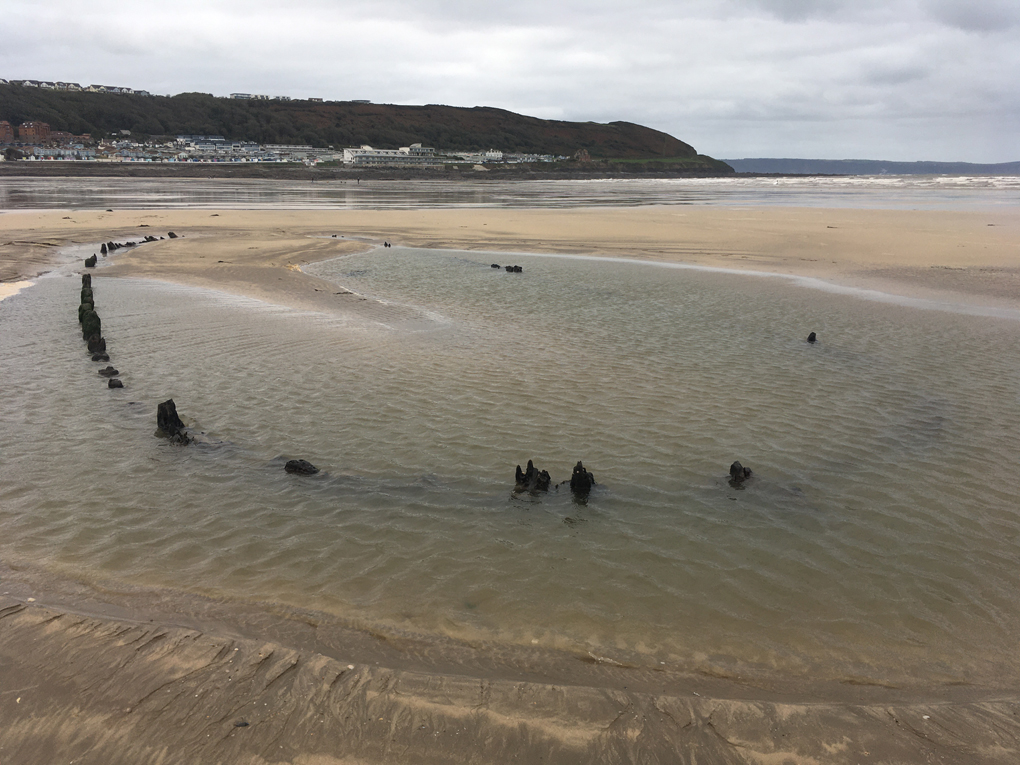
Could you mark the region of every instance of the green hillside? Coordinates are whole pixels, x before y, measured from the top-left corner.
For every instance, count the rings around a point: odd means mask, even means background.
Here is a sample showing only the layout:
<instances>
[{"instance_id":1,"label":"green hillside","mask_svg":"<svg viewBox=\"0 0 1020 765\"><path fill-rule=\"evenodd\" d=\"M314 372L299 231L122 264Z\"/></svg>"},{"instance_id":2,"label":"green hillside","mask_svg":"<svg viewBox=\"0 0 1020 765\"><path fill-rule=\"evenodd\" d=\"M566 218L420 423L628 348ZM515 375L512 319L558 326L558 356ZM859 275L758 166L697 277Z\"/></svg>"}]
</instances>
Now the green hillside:
<instances>
[{"instance_id":1,"label":"green hillside","mask_svg":"<svg viewBox=\"0 0 1020 765\"><path fill-rule=\"evenodd\" d=\"M706 171L730 172L725 164L697 154L693 147L661 131L626 122L604 124L543 120L489 107L463 108L437 105L405 106L345 102L263 101L220 98L200 93L185 93L170 97L56 91L12 85L0 85L0 118L15 125L32 120L47 122L53 130L104 137L116 131L129 130L136 139L184 134L222 135L229 139L271 144L307 144L317 147L370 145L376 148L396 148L418 142L441 151L498 149L507 152L572 156L583 148L592 159L669 160L676 164Z\"/></svg>"}]
</instances>

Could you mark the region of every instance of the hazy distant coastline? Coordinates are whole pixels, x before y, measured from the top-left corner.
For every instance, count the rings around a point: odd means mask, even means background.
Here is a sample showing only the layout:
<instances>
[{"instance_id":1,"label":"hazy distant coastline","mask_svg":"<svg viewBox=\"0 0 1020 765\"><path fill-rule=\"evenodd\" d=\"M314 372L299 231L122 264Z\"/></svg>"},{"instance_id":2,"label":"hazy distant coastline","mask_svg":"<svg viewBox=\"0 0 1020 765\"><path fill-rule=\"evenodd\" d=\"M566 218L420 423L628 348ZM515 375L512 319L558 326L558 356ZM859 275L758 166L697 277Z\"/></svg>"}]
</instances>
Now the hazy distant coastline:
<instances>
[{"instance_id":1,"label":"hazy distant coastline","mask_svg":"<svg viewBox=\"0 0 1020 765\"><path fill-rule=\"evenodd\" d=\"M722 160L733 168L738 173L765 174L884 175L1013 175L1020 174L1020 161L1003 163L985 164L962 162L939 162L931 161L901 162L877 160L849 159L842 160L791 158L747 158Z\"/></svg>"},{"instance_id":2,"label":"hazy distant coastline","mask_svg":"<svg viewBox=\"0 0 1020 765\"><path fill-rule=\"evenodd\" d=\"M440 180L546 179L551 180L621 178L679 178L732 177L734 173L726 171L678 169L665 164L614 163L611 167L601 163L569 167L559 163L491 166L482 170L466 168L380 167L308 166L296 163L183 163L64 161L19 161L0 163L0 177L20 176L38 178L71 177L206 178L256 179L269 180L348 180L353 182L360 178L379 180L433 179Z\"/></svg>"}]
</instances>

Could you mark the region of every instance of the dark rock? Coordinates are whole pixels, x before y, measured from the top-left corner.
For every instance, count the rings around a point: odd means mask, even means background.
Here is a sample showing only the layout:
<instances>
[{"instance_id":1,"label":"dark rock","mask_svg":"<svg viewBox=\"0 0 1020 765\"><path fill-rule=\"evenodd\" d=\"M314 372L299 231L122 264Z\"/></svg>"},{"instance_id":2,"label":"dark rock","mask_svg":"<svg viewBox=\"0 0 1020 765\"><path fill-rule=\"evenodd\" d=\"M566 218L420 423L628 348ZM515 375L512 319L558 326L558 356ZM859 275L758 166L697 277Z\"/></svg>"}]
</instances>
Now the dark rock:
<instances>
[{"instance_id":1,"label":"dark rock","mask_svg":"<svg viewBox=\"0 0 1020 765\"><path fill-rule=\"evenodd\" d=\"M168 238L173 239L177 238L177 235L173 232L171 231L167 233Z\"/></svg>"},{"instance_id":2,"label":"dark rock","mask_svg":"<svg viewBox=\"0 0 1020 765\"><path fill-rule=\"evenodd\" d=\"M92 335L87 340L88 352L95 354L104 354L107 351L105 338L97 335Z\"/></svg>"},{"instance_id":3,"label":"dark rock","mask_svg":"<svg viewBox=\"0 0 1020 765\"><path fill-rule=\"evenodd\" d=\"M97 257L98 256L94 255L84 260L84 264L86 268L94 268L97 264Z\"/></svg>"},{"instance_id":4,"label":"dark rock","mask_svg":"<svg viewBox=\"0 0 1020 765\"><path fill-rule=\"evenodd\" d=\"M495 269L499 269L502 267L498 264L494 264L491 264L491 268Z\"/></svg>"},{"instance_id":5,"label":"dark rock","mask_svg":"<svg viewBox=\"0 0 1020 765\"><path fill-rule=\"evenodd\" d=\"M92 275L87 273L81 275L82 281L82 288L87 288L85 287L91 288L92 284Z\"/></svg>"},{"instance_id":6,"label":"dark rock","mask_svg":"<svg viewBox=\"0 0 1020 765\"><path fill-rule=\"evenodd\" d=\"M109 362L110 358L106 352L97 352L92 355L91 360L95 362Z\"/></svg>"},{"instance_id":7,"label":"dark rock","mask_svg":"<svg viewBox=\"0 0 1020 765\"><path fill-rule=\"evenodd\" d=\"M817 339L816 334L816 333L812 331L808 336L807 338L807 342L810 343L815 343Z\"/></svg>"},{"instance_id":8,"label":"dark rock","mask_svg":"<svg viewBox=\"0 0 1020 765\"><path fill-rule=\"evenodd\" d=\"M191 440L186 433L184 424L179 417L173 399L157 404L157 435L162 435L169 438L173 443L188 444Z\"/></svg>"},{"instance_id":9,"label":"dark rock","mask_svg":"<svg viewBox=\"0 0 1020 765\"><path fill-rule=\"evenodd\" d=\"M304 475L312 475L318 473L319 469L306 460L301 459L299 460L289 460L285 465L285 472L290 473Z\"/></svg>"},{"instance_id":10,"label":"dark rock","mask_svg":"<svg viewBox=\"0 0 1020 765\"><path fill-rule=\"evenodd\" d=\"M593 474L585 469L580 460L573 469L570 481L570 490L577 495L583 496L587 495L595 484L595 480Z\"/></svg>"},{"instance_id":11,"label":"dark rock","mask_svg":"<svg viewBox=\"0 0 1020 765\"><path fill-rule=\"evenodd\" d=\"M551 479L549 474L546 470L539 471L534 467L532 459L527 462L527 470L523 472L519 464L516 469L516 474L514 492L521 492L526 491L533 493L540 491L548 491L550 486Z\"/></svg>"},{"instance_id":12,"label":"dark rock","mask_svg":"<svg viewBox=\"0 0 1020 765\"><path fill-rule=\"evenodd\" d=\"M506 266L505 267L505 271L508 272L513 272L513 267L512 265L508 265Z\"/></svg>"},{"instance_id":13,"label":"dark rock","mask_svg":"<svg viewBox=\"0 0 1020 765\"><path fill-rule=\"evenodd\" d=\"M730 484L736 486L741 484L752 476L752 469L742 466L739 461L734 461L730 467Z\"/></svg>"},{"instance_id":14,"label":"dark rock","mask_svg":"<svg viewBox=\"0 0 1020 765\"><path fill-rule=\"evenodd\" d=\"M89 303L94 305L94 300L93 291L91 287L82 287L81 292L81 304Z\"/></svg>"},{"instance_id":15,"label":"dark rock","mask_svg":"<svg viewBox=\"0 0 1020 765\"><path fill-rule=\"evenodd\" d=\"M108 248L106 243L101 244L101 254L105 256L108 252Z\"/></svg>"},{"instance_id":16,"label":"dark rock","mask_svg":"<svg viewBox=\"0 0 1020 765\"><path fill-rule=\"evenodd\" d=\"M516 273L522 273L523 271L522 267L518 265L514 265L516 266L513 266L513 271Z\"/></svg>"},{"instance_id":17,"label":"dark rock","mask_svg":"<svg viewBox=\"0 0 1020 765\"><path fill-rule=\"evenodd\" d=\"M112 366L107 366L107 367L98 371L98 375L105 377L115 377L121 373Z\"/></svg>"},{"instance_id":18,"label":"dark rock","mask_svg":"<svg viewBox=\"0 0 1020 765\"><path fill-rule=\"evenodd\" d=\"M83 302L79 307L78 312L79 324L83 323L84 316L86 312L90 311L94 311L94 305L90 302Z\"/></svg>"},{"instance_id":19,"label":"dark rock","mask_svg":"<svg viewBox=\"0 0 1020 765\"><path fill-rule=\"evenodd\" d=\"M86 340L94 335L101 335L101 322L100 318L93 308L82 312L82 337Z\"/></svg>"},{"instance_id":20,"label":"dark rock","mask_svg":"<svg viewBox=\"0 0 1020 765\"><path fill-rule=\"evenodd\" d=\"M113 378L108 380L108 388L123 388L124 386L121 380Z\"/></svg>"}]
</instances>

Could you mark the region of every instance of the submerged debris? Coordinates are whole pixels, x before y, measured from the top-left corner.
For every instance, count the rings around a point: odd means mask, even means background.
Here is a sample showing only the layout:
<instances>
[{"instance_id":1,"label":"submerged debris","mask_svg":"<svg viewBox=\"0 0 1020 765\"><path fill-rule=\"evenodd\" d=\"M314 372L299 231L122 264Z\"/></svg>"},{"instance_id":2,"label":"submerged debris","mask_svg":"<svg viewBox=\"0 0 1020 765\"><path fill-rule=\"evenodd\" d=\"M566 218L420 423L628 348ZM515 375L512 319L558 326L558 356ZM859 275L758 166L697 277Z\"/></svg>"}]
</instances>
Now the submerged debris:
<instances>
[{"instance_id":1,"label":"submerged debris","mask_svg":"<svg viewBox=\"0 0 1020 765\"><path fill-rule=\"evenodd\" d=\"M738 486L742 485L744 481L750 478L753 474L751 469L743 466L739 461L734 461L730 467L730 477L729 482L731 486Z\"/></svg>"},{"instance_id":2,"label":"submerged debris","mask_svg":"<svg viewBox=\"0 0 1020 765\"><path fill-rule=\"evenodd\" d=\"M172 443L184 445L190 443L191 439L186 433L184 424L179 417L173 400L171 399L159 404L157 408L157 435L169 438Z\"/></svg>"},{"instance_id":3,"label":"submerged debris","mask_svg":"<svg viewBox=\"0 0 1020 765\"><path fill-rule=\"evenodd\" d=\"M306 460L302 459L290 460L285 464L285 472L302 475L312 475L318 473L319 469Z\"/></svg>"},{"instance_id":4,"label":"submerged debris","mask_svg":"<svg viewBox=\"0 0 1020 765\"><path fill-rule=\"evenodd\" d=\"M596 484L593 474L585 469L581 461L578 461L573 470L570 482L570 489L575 495L583 497L589 495L591 488Z\"/></svg>"},{"instance_id":5,"label":"submerged debris","mask_svg":"<svg viewBox=\"0 0 1020 765\"><path fill-rule=\"evenodd\" d=\"M548 491L551 480L550 474L546 470L538 471L533 464L533 460L528 460L526 471L522 471L520 464L516 467L515 486L513 491L516 493L527 491L533 493L540 491Z\"/></svg>"}]
</instances>

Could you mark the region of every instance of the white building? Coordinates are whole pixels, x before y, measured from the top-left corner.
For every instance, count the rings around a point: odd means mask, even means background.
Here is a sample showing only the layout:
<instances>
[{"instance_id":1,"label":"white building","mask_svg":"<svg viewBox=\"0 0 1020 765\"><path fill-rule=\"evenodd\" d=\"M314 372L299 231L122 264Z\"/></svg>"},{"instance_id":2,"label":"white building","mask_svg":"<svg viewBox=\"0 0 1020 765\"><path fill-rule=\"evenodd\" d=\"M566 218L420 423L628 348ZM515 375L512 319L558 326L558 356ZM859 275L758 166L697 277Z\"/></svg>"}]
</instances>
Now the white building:
<instances>
[{"instance_id":1,"label":"white building","mask_svg":"<svg viewBox=\"0 0 1020 765\"><path fill-rule=\"evenodd\" d=\"M472 162L478 164L485 163L502 162L504 159L504 152L497 150L491 149L485 152L455 152L451 154L468 162Z\"/></svg>"},{"instance_id":2,"label":"white building","mask_svg":"<svg viewBox=\"0 0 1020 765\"><path fill-rule=\"evenodd\" d=\"M427 166L436 165L435 149L430 147L423 147L419 142L408 147L402 147L396 150L375 149L366 145L359 148L345 148L343 152L343 163L352 165L364 166L408 165Z\"/></svg>"},{"instance_id":3,"label":"white building","mask_svg":"<svg viewBox=\"0 0 1020 765\"><path fill-rule=\"evenodd\" d=\"M116 93L121 94L126 93L130 93L132 89L119 86L108 86L92 84L86 89L88 92L109 93Z\"/></svg>"},{"instance_id":4,"label":"white building","mask_svg":"<svg viewBox=\"0 0 1020 765\"><path fill-rule=\"evenodd\" d=\"M331 149L320 149L307 145L279 145L267 144L262 146L262 150L277 157L280 161L297 161L309 163L340 160L342 156L338 151Z\"/></svg>"}]
</instances>

